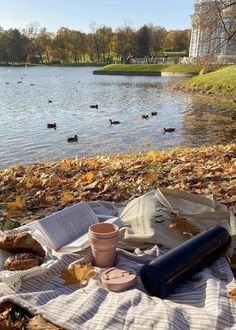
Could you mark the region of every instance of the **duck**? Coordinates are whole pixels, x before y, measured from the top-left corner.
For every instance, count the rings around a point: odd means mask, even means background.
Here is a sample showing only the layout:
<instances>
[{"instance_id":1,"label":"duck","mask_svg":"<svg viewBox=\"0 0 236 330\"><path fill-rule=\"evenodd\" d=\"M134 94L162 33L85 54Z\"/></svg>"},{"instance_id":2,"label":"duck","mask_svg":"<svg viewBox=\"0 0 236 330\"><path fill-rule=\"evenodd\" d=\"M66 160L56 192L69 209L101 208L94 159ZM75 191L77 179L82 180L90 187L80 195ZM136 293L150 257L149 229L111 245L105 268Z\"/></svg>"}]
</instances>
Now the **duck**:
<instances>
[{"instance_id":1,"label":"duck","mask_svg":"<svg viewBox=\"0 0 236 330\"><path fill-rule=\"evenodd\" d=\"M48 123L47 126L47 128L52 128L56 129L57 126L56 123Z\"/></svg>"},{"instance_id":2,"label":"duck","mask_svg":"<svg viewBox=\"0 0 236 330\"><path fill-rule=\"evenodd\" d=\"M112 119L109 119L110 123L110 125L116 124L120 124L120 121L112 121Z\"/></svg>"},{"instance_id":3,"label":"duck","mask_svg":"<svg viewBox=\"0 0 236 330\"><path fill-rule=\"evenodd\" d=\"M141 115L141 119L148 119L149 117L149 115Z\"/></svg>"},{"instance_id":4,"label":"duck","mask_svg":"<svg viewBox=\"0 0 236 330\"><path fill-rule=\"evenodd\" d=\"M155 111L156 112L151 112L151 116L157 116L157 112Z\"/></svg>"},{"instance_id":5,"label":"duck","mask_svg":"<svg viewBox=\"0 0 236 330\"><path fill-rule=\"evenodd\" d=\"M73 137L71 137L67 138L67 142L77 142L78 140L78 136L76 135Z\"/></svg>"},{"instance_id":6,"label":"duck","mask_svg":"<svg viewBox=\"0 0 236 330\"><path fill-rule=\"evenodd\" d=\"M174 132L175 130L175 128L165 128L165 126L163 130L165 134L165 132Z\"/></svg>"},{"instance_id":7,"label":"duck","mask_svg":"<svg viewBox=\"0 0 236 330\"><path fill-rule=\"evenodd\" d=\"M98 105L97 104L95 105L90 105L90 108L94 108L98 109Z\"/></svg>"}]
</instances>

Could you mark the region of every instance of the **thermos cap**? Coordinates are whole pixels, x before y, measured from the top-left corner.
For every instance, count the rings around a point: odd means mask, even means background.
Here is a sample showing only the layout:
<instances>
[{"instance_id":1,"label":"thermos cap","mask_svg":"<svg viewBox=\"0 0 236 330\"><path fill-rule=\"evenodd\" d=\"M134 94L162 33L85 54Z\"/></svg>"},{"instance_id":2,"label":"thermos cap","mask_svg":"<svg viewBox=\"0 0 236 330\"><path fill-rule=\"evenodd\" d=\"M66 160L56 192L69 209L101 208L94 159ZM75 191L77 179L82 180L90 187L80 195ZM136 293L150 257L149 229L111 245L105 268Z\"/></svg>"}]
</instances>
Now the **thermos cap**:
<instances>
[{"instance_id":1,"label":"thermos cap","mask_svg":"<svg viewBox=\"0 0 236 330\"><path fill-rule=\"evenodd\" d=\"M104 271L101 276L103 287L111 291L117 292L124 291L133 287L136 285L137 277L137 276L136 272L130 269L124 268L113 267Z\"/></svg>"}]
</instances>

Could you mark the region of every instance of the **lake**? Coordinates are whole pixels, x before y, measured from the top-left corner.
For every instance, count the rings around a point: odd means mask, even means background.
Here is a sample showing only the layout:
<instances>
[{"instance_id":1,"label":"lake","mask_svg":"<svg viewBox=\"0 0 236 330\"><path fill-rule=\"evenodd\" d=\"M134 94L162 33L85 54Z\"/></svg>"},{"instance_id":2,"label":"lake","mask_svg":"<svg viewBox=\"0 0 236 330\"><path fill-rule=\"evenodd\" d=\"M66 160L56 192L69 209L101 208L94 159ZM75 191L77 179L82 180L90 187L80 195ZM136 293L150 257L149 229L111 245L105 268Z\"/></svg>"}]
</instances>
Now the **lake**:
<instances>
[{"instance_id":1,"label":"lake","mask_svg":"<svg viewBox=\"0 0 236 330\"><path fill-rule=\"evenodd\" d=\"M109 76L93 75L94 67L24 67L20 68L12 67L0 67L0 168L4 168L14 165L25 165L45 161L54 161L69 158L102 155L146 152L152 150L162 150L178 146L183 147L193 147L205 145L233 143L236 139L236 124L234 118L235 111L211 103L206 99L169 90L167 85L184 78L161 77ZM68 143L67 138L78 134L78 143ZM163 127L174 127L176 131L163 134ZM153 116L148 119L141 119L142 114L150 116L151 112L157 112L157 116ZM47 129L47 123L57 123L57 129ZM110 125L109 119L120 121L119 125ZM98 109L89 107L94 104L98 104Z\"/></svg>"}]
</instances>

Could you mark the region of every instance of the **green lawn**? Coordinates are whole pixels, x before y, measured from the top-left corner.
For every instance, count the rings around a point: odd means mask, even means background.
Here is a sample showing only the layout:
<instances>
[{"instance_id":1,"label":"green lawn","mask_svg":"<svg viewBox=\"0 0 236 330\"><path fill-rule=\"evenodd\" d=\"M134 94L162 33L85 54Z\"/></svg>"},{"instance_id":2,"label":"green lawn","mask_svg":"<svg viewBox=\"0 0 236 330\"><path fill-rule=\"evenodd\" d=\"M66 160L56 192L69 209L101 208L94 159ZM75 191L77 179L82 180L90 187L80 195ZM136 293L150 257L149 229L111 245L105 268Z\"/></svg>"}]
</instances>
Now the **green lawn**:
<instances>
[{"instance_id":1,"label":"green lawn","mask_svg":"<svg viewBox=\"0 0 236 330\"><path fill-rule=\"evenodd\" d=\"M161 70L164 72L185 73L193 73L198 74L203 68L202 66L198 66L189 64L172 64L165 67Z\"/></svg>"},{"instance_id":2,"label":"green lawn","mask_svg":"<svg viewBox=\"0 0 236 330\"><path fill-rule=\"evenodd\" d=\"M104 71L121 72L127 72L131 71L132 72L136 71L145 72L160 72L163 68L166 65L160 64L110 64L112 65L108 65L100 69L100 71Z\"/></svg>"},{"instance_id":3,"label":"green lawn","mask_svg":"<svg viewBox=\"0 0 236 330\"><path fill-rule=\"evenodd\" d=\"M236 97L236 65L229 65L229 66L222 68L219 69L213 72L195 77L189 80L183 85L187 87L187 88L198 89L198 88L204 90L215 92L219 92L223 95L227 95L229 96L231 95Z\"/></svg>"},{"instance_id":4,"label":"green lawn","mask_svg":"<svg viewBox=\"0 0 236 330\"><path fill-rule=\"evenodd\" d=\"M125 72L132 72L136 71L145 72L159 72L163 71L167 72L194 73L198 74L201 70L203 67L191 65L179 64L111 64L113 65L108 65L100 69L100 71Z\"/></svg>"}]
</instances>

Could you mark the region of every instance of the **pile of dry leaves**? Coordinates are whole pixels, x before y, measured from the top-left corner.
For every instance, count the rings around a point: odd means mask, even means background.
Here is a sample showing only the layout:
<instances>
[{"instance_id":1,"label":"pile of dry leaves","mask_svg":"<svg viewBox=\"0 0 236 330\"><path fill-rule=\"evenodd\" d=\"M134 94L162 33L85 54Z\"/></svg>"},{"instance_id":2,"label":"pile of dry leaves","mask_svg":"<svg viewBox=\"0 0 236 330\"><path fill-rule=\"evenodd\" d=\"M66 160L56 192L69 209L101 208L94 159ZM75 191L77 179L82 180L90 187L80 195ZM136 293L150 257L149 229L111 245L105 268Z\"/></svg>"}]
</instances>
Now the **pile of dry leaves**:
<instances>
[{"instance_id":1,"label":"pile of dry leaves","mask_svg":"<svg viewBox=\"0 0 236 330\"><path fill-rule=\"evenodd\" d=\"M236 209L236 144L194 148L179 148L166 152L159 152L151 151L146 154L114 156L106 156L90 158L82 158L78 160L65 160L55 163L46 163L27 166L16 166L0 171L0 218L2 229L8 229L43 217L61 209L68 205L82 201L100 200L120 202L126 201L143 194L160 186L179 189L203 195L213 193L217 200L225 204L235 213Z\"/></svg>"}]
</instances>

